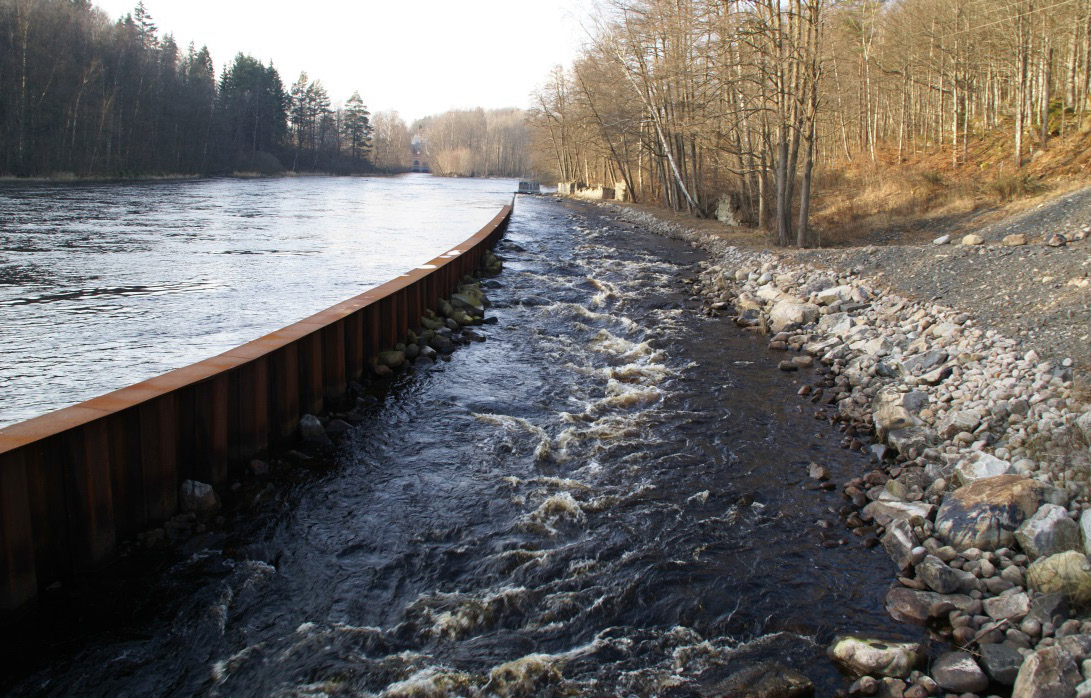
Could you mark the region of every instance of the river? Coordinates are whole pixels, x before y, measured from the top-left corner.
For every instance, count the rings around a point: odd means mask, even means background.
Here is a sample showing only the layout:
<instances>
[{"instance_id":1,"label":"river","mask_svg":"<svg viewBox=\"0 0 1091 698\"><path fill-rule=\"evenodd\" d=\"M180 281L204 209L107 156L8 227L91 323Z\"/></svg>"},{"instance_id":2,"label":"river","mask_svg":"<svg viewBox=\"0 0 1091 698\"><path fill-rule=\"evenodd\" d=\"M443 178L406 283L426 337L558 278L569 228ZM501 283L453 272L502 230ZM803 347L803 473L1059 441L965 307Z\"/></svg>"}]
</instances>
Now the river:
<instances>
[{"instance_id":1,"label":"river","mask_svg":"<svg viewBox=\"0 0 1091 698\"><path fill-rule=\"evenodd\" d=\"M510 200L518 182L500 179L442 179L423 174L395 177L312 177L82 184L0 183L0 427L79 402L209 357L273 331L399 275L462 242L490 220Z\"/></svg>"},{"instance_id":2,"label":"river","mask_svg":"<svg viewBox=\"0 0 1091 698\"><path fill-rule=\"evenodd\" d=\"M136 584L106 582L94 594L79 592L38 626L45 647L4 652L20 662L14 695L300 696L566 695L717 696L717 683L745 666L772 659L805 673L825 697L848 684L824 654L834 633L853 631L919 641L922 631L893 623L883 610L883 596L894 569L887 556L844 529L835 513L844 500L807 476L811 461L827 466L837 482L870 469L865 456L840 449L840 434L794 394L797 379L775 370L777 358L729 323L704 317L681 280L695 274L701 255L689 246L635 229L586 204L520 196L506 238L497 248L506 265L490 292L496 324L476 328L488 341L462 346L452 357L376 385L357 408L359 423L318 468L303 469L245 520L198 538L177 561Z\"/></svg>"}]
</instances>

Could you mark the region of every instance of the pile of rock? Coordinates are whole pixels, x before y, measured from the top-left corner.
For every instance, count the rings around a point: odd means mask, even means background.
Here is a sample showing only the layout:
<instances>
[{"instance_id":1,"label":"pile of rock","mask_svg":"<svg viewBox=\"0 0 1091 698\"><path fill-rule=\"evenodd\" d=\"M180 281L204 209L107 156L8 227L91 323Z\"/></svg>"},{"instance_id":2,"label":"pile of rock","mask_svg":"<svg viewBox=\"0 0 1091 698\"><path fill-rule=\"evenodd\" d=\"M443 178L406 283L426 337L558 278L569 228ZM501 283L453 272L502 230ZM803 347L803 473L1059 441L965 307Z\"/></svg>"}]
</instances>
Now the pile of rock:
<instances>
[{"instance_id":1,"label":"pile of rock","mask_svg":"<svg viewBox=\"0 0 1091 698\"><path fill-rule=\"evenodd\" d=\"M715 255L693 286L715 314L730 314L740 326L772 335L769 348L795 354L778 365L783 371L813 367L819 379L799 392L831 413L846 433L846 446L872 453L878 464L874 471L843 484L848 502L841 512L849 529L884 545L901 572L887 597L887 610L897 619L927 626L935 636L949 640L952 649L933 658L928 668L922 649L860 638L835 642L829 653L849 671L862 677L853 684L852 693L900 696L1006 693L1022 698L1053 696L1091 696L1091 614L1091 519L1088 484L1091 473L1091 411L1073 395L1072 361L1044 362L1034 351L1019 352L1015 341L978 326L966 313L901 297L848 269L836 274L785 262L774 255L743 250L633 212L621 214L660 232L699 243ZM898 656L886 664L872 644ZM871 656L871 664L845 658Z\"/></svg>"},{"instance_id":2,"label":"pile of rock","mask_svg":"<svg viewBox=\"0 0 1091 698\"><path fill-rule=\"evenodd\" d=\"M485 316L485 310L490 304L481 283L467 276L449 300L439 300L437 311L428 310L420 319L419 331L410 330L404 342L398 343L393 349L380 352L371 358L372 373L380 377L391 376L396 369L411 365L431 364L440 358L447 359L459 344L485 341L485 337L467 328L489 322Z\"/></svg>"},{"instance_id":3,"label":"pile of rock","mask_svg":"<svg viewBox=\"0 0 1091 698\"><path fill-rule=\"evenodd\" d=\"M1017 697L1053 695L1041 687L1061 684L1091 694L1080 664L1086 658L1068 637L1091 637L1091 622L1073 614L1091 602L1091 542L1091 507L1086 486L1091 469L1091 416L1072 396L1071 363L1050 364L1031 352L1018 355L1011 340L978 328L967 315L883 293L851 272L835 275L764 261L756 266L709 265L694 287L722 311L733 307L736 323L772 333L771 348L799 353L779 367L793 370L813 363L822 377L806 392L812 401L837 409L833 415L854 437L849 446L869 451L881 462L878 470L844 484L845 495L853 504L842 511L848 526L861 535L878 535L903 573L887 598L887 609L896 619L923 624L956 647L935 659L929 672L906 682L907 674L880 673L886 683L860 680L854 691L928 695L937 690L959 694L983 692L991 686L1016 686ZM1058 670L1058 662L1080 667L1077 672Z\"/></svg>"}]
</instances>

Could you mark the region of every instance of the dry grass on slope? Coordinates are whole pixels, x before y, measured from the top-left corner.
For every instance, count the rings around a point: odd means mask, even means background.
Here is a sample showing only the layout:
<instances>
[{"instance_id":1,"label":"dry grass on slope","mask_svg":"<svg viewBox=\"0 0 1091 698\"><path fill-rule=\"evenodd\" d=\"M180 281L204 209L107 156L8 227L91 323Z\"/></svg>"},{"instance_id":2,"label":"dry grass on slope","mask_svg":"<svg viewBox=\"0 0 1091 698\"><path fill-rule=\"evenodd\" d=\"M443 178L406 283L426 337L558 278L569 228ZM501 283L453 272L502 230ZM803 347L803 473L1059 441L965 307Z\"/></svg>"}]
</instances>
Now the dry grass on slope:
<instances>
[{"instance_id":1,"label":"dry grass on slope","mask_svg":"<svg viewBox=\"0 0 1091 698\"><path fill-rule=\"evenodd\" d=\"M1091 167L1091 118L1081 130L1070 128L1064 138L1054 137L1045 149L1036 149L1027 164L1017 171L1012 165L1010 132L1004 128L969 143L965 162L954 166L949 146L911 155L898 161L897 152L879 151L874 163L870 158L835 161L823 168L815 182L813 223L822 246L919 243L946 233L957 234L1034 206L1047 199L1086 185Z\"/></svg>"}]
</instances>

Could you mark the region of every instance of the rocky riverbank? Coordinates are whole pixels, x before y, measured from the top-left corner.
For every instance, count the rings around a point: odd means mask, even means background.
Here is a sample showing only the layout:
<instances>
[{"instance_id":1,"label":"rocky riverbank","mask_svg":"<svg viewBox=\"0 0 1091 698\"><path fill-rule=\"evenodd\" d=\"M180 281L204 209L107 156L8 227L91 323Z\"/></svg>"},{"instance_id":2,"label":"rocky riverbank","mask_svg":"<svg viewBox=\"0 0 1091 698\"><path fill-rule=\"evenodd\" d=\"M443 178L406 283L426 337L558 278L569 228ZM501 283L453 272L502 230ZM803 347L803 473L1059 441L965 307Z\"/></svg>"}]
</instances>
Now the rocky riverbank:
<instances>
[{"instance_id":1,"label":"rocky riverbank","mask_svg":"<svg viewBox=\"0 0 1091 698\"><path fill-rule=\"evenodd\" d=\"M816 406L815 418L836 421L845 433L845 447L870 452L876 468L842 484L846 504L839 510L846 527L886 549L899 570L887 598L887 610L898 620L926 625L945 649L928 659L923 646L886 643L873 638L841 638L830 647L830 656L858 678L850 694L919 697L931 695L1010 695L1020 698L1091 695L1091 499L1087 488L1091 471L1091 412L1074 383L1075 362L1069 356L1047 360L1015 338L973 318L967 311L905 296L880 277L849 267L823 269L780 255L732 246L721 239L626 207L610 206L621 219L703 246L711 256L700 278L690 280L695 293L707 298L708 310L768 337L770 350L786 353L781 370L810 372L799 394ZM1086 258L1088 243L1073 236L1069 250ZM822 464L813 464L812 477L824 477Z\"/></svg>"}]
</instances>

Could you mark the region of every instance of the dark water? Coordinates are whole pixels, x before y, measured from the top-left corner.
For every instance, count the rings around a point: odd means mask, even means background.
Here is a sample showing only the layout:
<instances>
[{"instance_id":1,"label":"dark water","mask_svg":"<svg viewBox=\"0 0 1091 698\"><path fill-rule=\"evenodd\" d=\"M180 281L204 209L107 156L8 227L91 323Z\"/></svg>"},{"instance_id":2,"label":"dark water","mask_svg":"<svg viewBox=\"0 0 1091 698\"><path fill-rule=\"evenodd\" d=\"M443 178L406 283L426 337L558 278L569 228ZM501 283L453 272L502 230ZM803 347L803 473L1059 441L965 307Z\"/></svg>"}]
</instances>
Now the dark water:
<instances>
[{"instance_id":1,"label":"dark water","mask_svg":"<svg viewBox=\"0 0 1091 698\"><path fill-rule=\"evenodd\" d=\"M510 201L517 184L514 180L451 180L419 174L385 178L310 177L252 180L230 179L83 184L0 184L0 427L85 400L223 352L353 296L422 264L470 237Z\"/></svg>"},{"instance_id":2,"label":"dark water","mask_svg":"<svg viewBox=\"0 0 1091 698\"><path fill-rule=\"evenodd\" d=\"M836 525L840 495L820 491L806 473L811 460L824 464L840 479L867 469L867 462L836 447L840 435L801 406L790 378L774 369L776 358L726 322L701 318L680 283L699 259L693 250L555 200L520 198L505 242L503 288L490 291L498 324L480 328L489 341L459 349L452 361L399 377L340 448L333 469L277 496L265 517L168 571L157 581L151 621L104 629L93 639L53 649L53 663L19 684L16 694L141 696L230 695L700 695L737 668L772 658L808 674L825 696L846 683L823 655L835 632L866 631L899 638L912 631L887 619L881 600L893 570L889 560Z\"/></svg>"}]
</instances>

